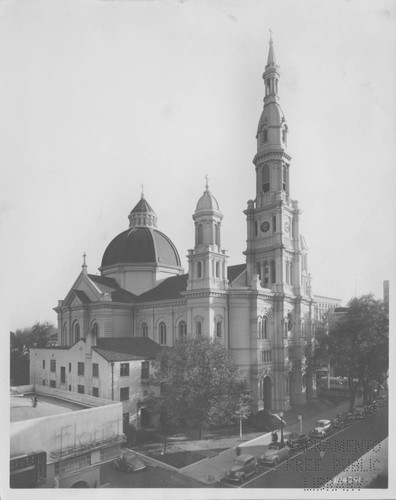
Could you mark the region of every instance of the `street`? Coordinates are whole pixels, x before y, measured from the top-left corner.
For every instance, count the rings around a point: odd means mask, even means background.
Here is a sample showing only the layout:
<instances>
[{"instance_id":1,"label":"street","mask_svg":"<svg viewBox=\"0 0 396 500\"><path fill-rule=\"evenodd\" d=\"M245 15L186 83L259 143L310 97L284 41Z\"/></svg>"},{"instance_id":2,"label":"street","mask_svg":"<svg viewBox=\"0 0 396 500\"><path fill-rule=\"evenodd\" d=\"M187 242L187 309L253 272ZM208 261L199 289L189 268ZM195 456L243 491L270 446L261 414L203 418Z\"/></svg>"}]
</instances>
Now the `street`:
<instances>
[{"instance_id":1,"label":"street","mask_svg":"<svg viewBox=\"0 0 396 500\"><path fill-rule=\"evenodd\" d=\"M342 430L338 430L323 440L317 440L306 451L289 455L289 459L275 467L259 466L259 473L242 485L230 484L222 481L215 487L272 488L300 488L308 490L314 490L319 489L327 482L388 436L388 408L378 410L370 416L347 427ZM367 471L360 470L362 476ZM374 461L371 467L376 467Z\"/></svg>"}]
</instances>

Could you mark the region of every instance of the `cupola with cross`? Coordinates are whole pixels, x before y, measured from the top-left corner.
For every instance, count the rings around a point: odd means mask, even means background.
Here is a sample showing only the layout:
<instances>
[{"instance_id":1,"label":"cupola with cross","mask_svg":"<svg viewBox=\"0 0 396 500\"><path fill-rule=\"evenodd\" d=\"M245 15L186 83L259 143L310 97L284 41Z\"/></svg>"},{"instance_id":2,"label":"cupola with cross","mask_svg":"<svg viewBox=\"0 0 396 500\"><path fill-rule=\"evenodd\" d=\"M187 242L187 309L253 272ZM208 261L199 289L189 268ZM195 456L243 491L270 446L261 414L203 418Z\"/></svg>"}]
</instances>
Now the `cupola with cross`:
<instances>
[{"instance_id":1,"label":"cupola with cross","mask_svg":"<svg viewBox=\"0 0 396 500\"><path fill-rule=\"evenodd\" d=\"M221 249L221 222L223 217L216 199L209 190L209 179L206 175L206 184L204 193L197 202L196 209L192 217L195 224L195 244L194 249L189 250L188 256L189 266L189 272L188 289L209 288L213 287L218 288L225 289L227 283L226 272L226 264L228 257L225 251Z\"/></svg>"}]
</instances>

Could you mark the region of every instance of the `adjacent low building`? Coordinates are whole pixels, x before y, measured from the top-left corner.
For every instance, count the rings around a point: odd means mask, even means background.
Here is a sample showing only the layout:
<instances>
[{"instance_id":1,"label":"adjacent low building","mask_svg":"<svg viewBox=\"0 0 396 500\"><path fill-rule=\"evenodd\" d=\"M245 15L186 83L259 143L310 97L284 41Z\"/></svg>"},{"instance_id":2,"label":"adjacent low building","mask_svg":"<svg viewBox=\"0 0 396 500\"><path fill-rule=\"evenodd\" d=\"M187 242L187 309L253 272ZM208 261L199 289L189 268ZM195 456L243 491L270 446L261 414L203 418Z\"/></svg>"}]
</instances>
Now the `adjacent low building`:
<instances>
[{"instance_id":1,"label":"adjacent low building","mask_svg":"<svg viewBox=\"0 0 396 500\"><path fill-rule=\"evenodd\" d=\"M324 317L325 313L334 311L335 309L340 307L342 302L341 299L324 296L318 295L313 295L314 303L314 317L315 321L321 321Z\"/></svg>"},{"instance_id":2,"label":"adjacent low building","mask_svg":"<svg viewBox=\"0 0 396 500\"><path fill-rule=\"evenodd\" d=\"M157 364L156 357L161 349L160 345L148 338L140 337L129 337L107 338L96 337L95 332L90 332L85 339L81 339L70 346L62 346L47 348L35 348L30 350L30 382L38 386L56 388L73 393L82 394L113 401L121 401L124 426L131 423L135 428L157 426L158 416L149 412L146 406L147 399L152 395L158 393L159 387L149 383Z\"/></svg>"},{"instance_id":3,"label":"adjacent low building","mask_svg":"<svg viewBox=\"0 0 396 500\"><path fill-rule=\"evenodd\" d=\"M13 388L10 399L10 488L71 488L93 488L101 486L100 466L121 457L121 445L125 440L122 427L122 407L121 403L44 386L32 384L28 386ZM34 396L38 396L38 405L34 406L32 400Z\"/></svg>"}]
</instances>

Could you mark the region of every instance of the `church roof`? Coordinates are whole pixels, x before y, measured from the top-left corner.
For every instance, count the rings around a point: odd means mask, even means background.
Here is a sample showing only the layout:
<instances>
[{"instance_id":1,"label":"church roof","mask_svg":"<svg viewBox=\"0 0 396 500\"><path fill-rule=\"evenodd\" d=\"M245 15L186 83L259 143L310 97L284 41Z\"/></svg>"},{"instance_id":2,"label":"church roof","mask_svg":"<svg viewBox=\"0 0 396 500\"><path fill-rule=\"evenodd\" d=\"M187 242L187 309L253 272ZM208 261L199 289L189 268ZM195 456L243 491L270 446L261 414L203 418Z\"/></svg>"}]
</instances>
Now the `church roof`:
<instances>
[{"instance_id":1,"label":"church roof","mask_svg":"<svg viewBox=\"0 0 396 500\"><path fill-rule=\"evenodd\" d=\"M114 278L111 278L99 275L88 274L88 276L102 292L109 292L113 290L119 289L120 287Z\"/></svg>"},{"instance_id":2,"label":"church roof","mask_svg":"<svg viewBox=\"0 0 396 500\"><path fill-rule=\"evenodd\" d=\"M182 298L181 292L186 290L187 286L188 274L185 274L176 276L169 277L154 288L142 294L138 297L138 302L154 301L170 299L175 299Z\"/></svg>"},{"instance_id":3,"label":"church roof","mask_svg":"<svg viewBox=\"0 0 396 500\"><path fill-rule=\"evenodd\" d=\"M73 291L83 304L87 304L92 302L91 301L84 291L76 289L73 289Z\"/></svg>"},{"instance_id":4,"label":"church roof","mask_svg":"<svg viewBox=\"0 0 396 500\"><path fill-rule=\"evenodd\" d=\"M105 251L102 260L102 267L105 267L118 264L137 264L141 263L180 267L181 263L177 249L170 239L163 233L155 228L142 226L143 227L133 227L121 233L112 240Z\"/></svg>"},{"instance_id":5,"label":"church roof","mask_svg":"<svg viewBox=\"0 0 396 500\"><path fill-rule=\"evenodd\" d=\"M246 264L241 264L237 265L229 266L227 268L227 278L230 283L236 279L246 268Z\"/></svg>"},{"instance_id":6,"label":"church roof","mask_svg":"<svg viewBox=\"0 0 396 500\"><path fill-rule=\"evenodd\" d=\"M158 353L162 348L158 343L146 337L129 337L107 338L99 338L97 340L97 345L93 349L101 355L108 361L121 361L145 359L154 359Z\"/></svg>"},{"instance_id":7,"label":"church roof","mask_svg":"<svg viewBox=\"0 0 396 500\"><path fill-rule=\"evenodd\" d=\"M144 212L153 212L154 214L154 211L144 197L142 197L132 210L131 213L134 213L139 212L137 213Z\"/></svg>"}]
</instances>

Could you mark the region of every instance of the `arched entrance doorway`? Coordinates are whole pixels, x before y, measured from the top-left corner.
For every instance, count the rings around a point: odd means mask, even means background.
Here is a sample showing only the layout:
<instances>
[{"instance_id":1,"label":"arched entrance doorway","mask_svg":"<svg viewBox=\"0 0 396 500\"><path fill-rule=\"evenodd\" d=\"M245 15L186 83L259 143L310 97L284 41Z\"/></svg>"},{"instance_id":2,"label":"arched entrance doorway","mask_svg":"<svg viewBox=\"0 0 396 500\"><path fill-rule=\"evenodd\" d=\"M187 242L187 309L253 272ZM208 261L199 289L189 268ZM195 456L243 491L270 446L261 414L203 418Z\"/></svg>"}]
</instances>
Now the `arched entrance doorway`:
<instances>
[{"instance_id":1,"label":"arched entrance doorway","mask_svg":"<svg viewBox=\"0 0 396 500\"><path fill-rule=\"evenodd\" d=\"M263 397L264 409L268 410L269 412L272 408L272 384L271 379L269 376L265 376L263 382Z\"/></svg>"},{"instance_id":2,"label":"arched entrance doorway","mask_svg":"<svg viewBox=\"0 0 396 500\"><path fill-rule=\"evenodd\" d=\"M89 488L89 484L88 486L87 482L83 481L79 481L75 483L70 487L73 488Z\"/></svg>"}]
</instances>

